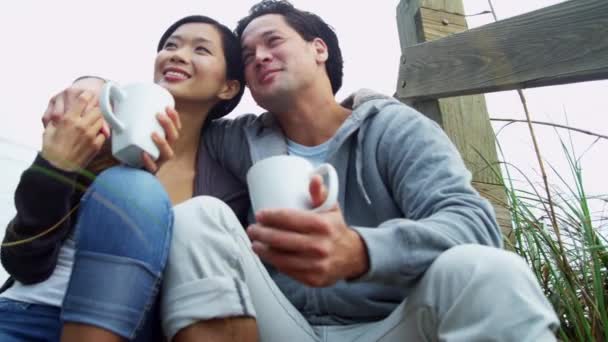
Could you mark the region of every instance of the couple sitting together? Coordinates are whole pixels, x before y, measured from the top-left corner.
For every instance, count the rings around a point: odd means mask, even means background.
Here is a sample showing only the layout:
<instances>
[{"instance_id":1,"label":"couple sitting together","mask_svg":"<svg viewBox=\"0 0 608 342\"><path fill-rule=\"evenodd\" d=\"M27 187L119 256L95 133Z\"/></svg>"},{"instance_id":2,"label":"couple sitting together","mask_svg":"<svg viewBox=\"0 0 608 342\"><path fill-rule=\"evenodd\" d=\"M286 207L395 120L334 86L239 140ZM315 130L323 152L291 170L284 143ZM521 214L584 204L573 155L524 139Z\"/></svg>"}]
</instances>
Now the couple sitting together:
<instances>
[{"instance_id":1,"label":"couple sitting together","mask_svg":"<svg viewBox=\"0 0 608 342\"><path fill-rule=\"evenodd\" d=\"M558 319L526 264L515 254L502 250L501 234L491 205L471 187L471 176L454 146L437 124L395 99L365 90L354 93L340 104L334 97L341 86L343 62L336 34L319 16L293 7L288 1L265 0L252 7L234 31L206 16L188 16L171 25L159 40L154 67L154 82L171 92L176 106L156 115L165 134L151 136L160 153L158 160L144 154L141 169L116 164L108 147L110 133L96 99L105 80L86 76L51 99L44 117L43 145L32 165L23 172L15 194L16 215L8 225L1 252L2 263L11 276L0 295L0 341L467 341L553 341ZM257 162L278 155L300 156L314 165L330 163L338 173L337 204L321 210L267 209L252 212L246 184L247 171ZM247 84L256 103L268 112L229 119L220 118L235 109ZM321 177L312 177L308 190L313 207L325 201L328 192Z\"/></svg>"}]
</instances>

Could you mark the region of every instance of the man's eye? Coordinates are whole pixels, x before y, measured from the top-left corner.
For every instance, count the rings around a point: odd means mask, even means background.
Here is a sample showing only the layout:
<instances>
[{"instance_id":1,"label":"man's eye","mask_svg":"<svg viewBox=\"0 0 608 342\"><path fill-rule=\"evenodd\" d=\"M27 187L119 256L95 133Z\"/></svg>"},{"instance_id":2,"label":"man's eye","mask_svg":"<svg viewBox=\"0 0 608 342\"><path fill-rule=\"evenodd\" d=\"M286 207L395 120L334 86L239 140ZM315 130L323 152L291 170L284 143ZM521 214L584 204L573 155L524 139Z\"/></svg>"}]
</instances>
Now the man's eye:
<instances>
[{"instance_id":1,"label":"man's eye","mask_svg":"<svg viewBox=\"0 0 608 342\"><path fill-rule=\"evenodd\" d=\"M245 65L250 63L252 59L253 55L254 54L249 53L247 54L245 54L242 59L243 59L243 62Z\"/></svg>"}]
</instances>

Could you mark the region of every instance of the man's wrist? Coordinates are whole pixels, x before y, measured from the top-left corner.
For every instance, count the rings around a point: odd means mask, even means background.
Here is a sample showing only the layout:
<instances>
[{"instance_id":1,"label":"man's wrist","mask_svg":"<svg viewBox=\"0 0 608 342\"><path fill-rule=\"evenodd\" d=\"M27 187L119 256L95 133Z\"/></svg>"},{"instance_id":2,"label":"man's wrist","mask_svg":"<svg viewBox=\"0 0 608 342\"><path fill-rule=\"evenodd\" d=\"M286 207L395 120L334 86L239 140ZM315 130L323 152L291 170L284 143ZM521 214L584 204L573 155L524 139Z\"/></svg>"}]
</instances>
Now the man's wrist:
<instances>
[{"instance_id":1,"label":"man's wrist","mask_svg":"<svg viewBox=\"0 0 608 342\"><path fill-rule=\"evenodd\" d=\"M369 258L368 254L367 247L363 239L358 232L352 229L349 229L353 243L352 254L350 260L353 260L350 264L349 271L346 278L348 280L353 280L361 277L366 274L369 270Z\"/></svg>"}]
</instances>

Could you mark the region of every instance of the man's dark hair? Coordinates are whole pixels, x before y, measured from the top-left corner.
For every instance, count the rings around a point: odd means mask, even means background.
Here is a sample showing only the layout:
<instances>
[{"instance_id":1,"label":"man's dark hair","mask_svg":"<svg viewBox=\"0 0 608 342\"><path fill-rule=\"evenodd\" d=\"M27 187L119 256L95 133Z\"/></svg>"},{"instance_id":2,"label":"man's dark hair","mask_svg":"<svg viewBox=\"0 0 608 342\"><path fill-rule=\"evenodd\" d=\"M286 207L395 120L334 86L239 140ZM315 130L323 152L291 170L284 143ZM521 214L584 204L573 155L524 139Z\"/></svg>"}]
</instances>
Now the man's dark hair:
<instances>
[{"instance_id":1,"label":"man's dark hair","mask_svg":"<svg viewBox=\"0 0 608 342\"><path fill-rule=\"evenodd\" d=\"M282 15L286 21L294 30L298 32L303 39L310 42L315 38L320 38L324 41L328 48L328 59L326 62L326 69L332 88L335 95L342 85L343 71L343 60L337 37L332 27L327 24L318 15L295 8L289 1L283 0L264 0L250 8L249 15L239 20L235 32L239 39L242 39L242 35L245 28L255 19L263 15L274 14Z\"/></svg>"},{"instance_id":2,"label":"man's dark hair","mask_svg":"<svg viewBox=\"0 0 608 342\"><path fill-rule=\"evenodd\" d=\"M240 41L236 36L229 28L213 19L205 16L197 15L193 15L182 18L174 23L164 32L159 41L157 48L157 52L162 50L167 40L180 26L190 23L202 23L214 26L220 33L222 40L223 49L226 65L226 78L229 80L236 80L240 83L240 87L239 91L232 99L219 101L210 111L207 120L213 120L221 117L231 112L237 106L241 99L245 89L244 71L241 50Z\"/></svg>"}]
</instances>

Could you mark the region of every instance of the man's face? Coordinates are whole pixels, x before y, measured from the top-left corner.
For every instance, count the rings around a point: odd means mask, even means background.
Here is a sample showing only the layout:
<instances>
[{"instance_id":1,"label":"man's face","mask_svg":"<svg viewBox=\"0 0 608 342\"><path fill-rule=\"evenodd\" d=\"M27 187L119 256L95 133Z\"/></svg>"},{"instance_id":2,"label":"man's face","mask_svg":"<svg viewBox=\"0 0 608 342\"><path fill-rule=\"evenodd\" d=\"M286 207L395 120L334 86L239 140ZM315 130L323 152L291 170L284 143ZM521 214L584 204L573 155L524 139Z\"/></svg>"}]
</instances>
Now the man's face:
<instances>
[{"instance_id":1,"label":"man's face","mask_svg":"<svg viewBox=\"0 0 608 342\"><path fill-rule=\"evenodd\" d=\"M319 71L324 69L324 62L327 58L322 56L325 46L319 38L307 43L298 32L288 25L283 16L274 14L269 14L254 19L243 31L241 42L243 49L243 59L245 66L245 76L247 84L255 101L264 108L272 107L272 101L280 101L290 97L314 83L315 78L320 76Z\"/></svg>"}]
</instances>

